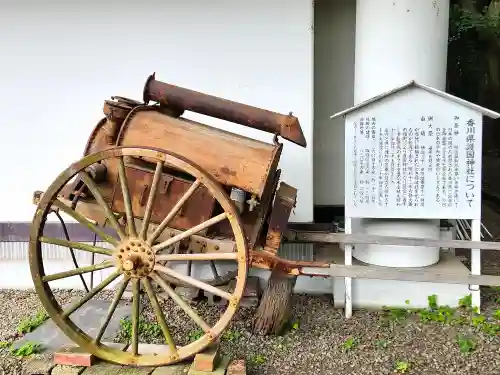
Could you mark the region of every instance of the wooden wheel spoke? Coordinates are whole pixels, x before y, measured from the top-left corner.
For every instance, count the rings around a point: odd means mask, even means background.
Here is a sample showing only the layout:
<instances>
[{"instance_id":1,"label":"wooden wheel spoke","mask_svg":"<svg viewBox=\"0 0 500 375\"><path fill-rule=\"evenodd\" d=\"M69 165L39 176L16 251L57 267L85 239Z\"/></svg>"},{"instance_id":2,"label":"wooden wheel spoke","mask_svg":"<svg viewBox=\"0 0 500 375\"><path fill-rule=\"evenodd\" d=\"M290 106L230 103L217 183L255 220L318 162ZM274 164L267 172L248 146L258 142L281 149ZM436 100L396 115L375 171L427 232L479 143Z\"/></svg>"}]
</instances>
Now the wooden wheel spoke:
<instances>
[{"instance_id":1,"label":"wooden wheel spoke","mask_svg":"<svg viewBox=\"0 0 500 375\"><path fill-rule=\"evenodd\" d=\"M233 252L229 253L196 253L180 254L176 254L156 255L155 259L158 261L206 261L210 260L211 262L214 260L236 260L239 254L236 253Z\"/></svg>"},{"instance_id":2,"label":"wooden wheel spoke","mask_svg":"<svg viewBox=\"0 0 500 375\"><path fill-rule=\"evenodd\" d=\"M122 189L122 193L125 207L127 223L128 231L130 236L135 237L137 236L132 208L132 205L129 191L123 157L119 158L118 168L120 184Z\"/></svg>"},{"instance_id":3,"label":"wooden wheel spoke","mask_svg":"<svg viewBox=\"0 0 500 375\"><path fill-rule=\"evenodd\" d=\"M179 200L168 214L160 224L155 230L148 240L148 243L151 244L158 238L185 203L192 195L196 190L200 186L201 182L200 180L196 180L189 188Z\"/></svg>"},{"instance_id":4,"label":"wooden wheel spoke","mask_svg":"<svg viewBox=\"0 0 500 375\"><path fill-rule=\"evenodd\" d=\"M153 246L152 245L152 249L157 252L182 240L207 228L213 225L222 221L228 217L228 214L224 212L187 230L176 235L163 242ZM151 244L149 240L147 241Z\"/></svg>"},{"instance_id":5,"label":"wooden wheel spoke","mask_svg":"<svg viewBox=\"0 0 500 375\"><path fill-rule=\"evenodd\" d=\"M117 291L108 310L106 318L101 327L94 341L99 343L106 329L107 328L112 317L130 280L131 279L125 278L121 283L120 287Z\"/></svg>"},{"instance_id":6,"label":"wooden wheel spoke","mask_svg":"<svg viewBox=\"0 0 500 375\"><path fill-rule=\"evenodd\" d=\"M103 289L118 277L121 275L120 271L115 271L83 297L81 300L74 303L65 311L60 315L64 318L68 318L71 314L82 306Z\"/></svg>"},{"instance_id":7,"label":"wooden wheel spoke","mask_svg":"<svg viewBox=\"0 0 500 375\"><path fill-rule=\"evenodd\" d=\"M233 297L231 294L204 282L198 280L190 276L183 275L175 271L170 268L163 266L157 263L153 269L164 273L167 275L177 279L191 285L209 292L222 298L229 300Z\"/></svg>"},{"instance_id":8,"label":"wooden wheel spoke","mask_svg":"<svg viewBox=\"0 0 500 375\"><path fill-rule=\"evenodd\" d=\"M159 324L161 328L165 338L166 342L170 347L174 355L178 352L174 341L169 330L159 303L158 300L149 280L148 278L144 279L144 283L151 305L152 306Z\"/></svg>"},{"instance_id":9,"label":"wooden wheel spoke","mask_svg":"<svg viewBox=\"0 0 500 375\"><path fill-rule=\"evenodd\" d=\"M119 243L117 239L112 236L107 234L98 227L83 216L75 211L58 199L56 199L51 203L59 209L69 216L76 220L80 223L85 226L93 232L98 236L104 241L109 243L115 246Z\"/></svg>"},{"instance_id":10,"label":"wooden wheel spoke","mask_svg":"<svg viewBox=\"0 0 500 375\"><path fill-rule=\"evenodd\" d=\"M121 228L114 214L104 199L96 184L92 179L88 173L84 171L80 171L80 176L82 180L89 189L94 197L96 201L97 201L104 211L108 220L111 225L116 231L119 236L123 241L126 237Z\"/></svg>"},{"instance_id":11,"label":"wooden wheel spoke","mask_svg":"<svg viewBox=\"0 0 500 375\"><path fill-rule=\"evenodd\" d=\"M132 281L132 299L133 297L132 306L132 318L131 341L132 355L138 355L139 331L139 320L140 298L140 283L139 279L134 278Z\"/></svg>"},{"instance_id":12,"label":"wooden wheel spoke","mask_svg":"<svg viewBox=\"0 0 500 375\"><path fill-rule=\"evenodd\" d=\"M83 243L70 241L56 238L48 237L40 237L39 240L40 242L50 244L57 245L70 248L81 250L88 252L100 254L105 255L112 255L112 251L108 249L104 248Z\"/></svg>"},{"instance_id":13,"label":"wooden wheel spoke","mask_svg":"<svg viewBox=\"0 0 500 375\"><path fill-rule=\"evenodd\" d=\"M156 165L155 173L154 174L152 184L148 198L147 204L145 210L143 221L143 223L139 237L144 240L146 239L146 234L149 227L149 224L152 212L153 205L156 195L158 188L162 170L164 164L160 160Z\"/></svg>"},{"instance_id":14,"label":"wooden wheel spoke","mask_svg":"<svg viewBox=\"0 0 500 375\"><path fill-rule=\"evenodd\" d=\"M62 272L43 276L42 279L43 282L48 282L69 277L74 276L105 269L113 267L115 265L110 261L105 261L101 263L89 266L86 266L67 271Z\"/></svg>"},{"instance_id":15,"label":"wooden wheel spoke","mask_svg":"<svg viewBox=\"0 0 500 375\"><path fill-rule=\"evenodd\" d=\"M211 327L176 293L159 275L153 272L151 275L152 279L161 286L173 301L177 303L190 318L206 333L210 331Z\"/></svg>"}]
</instances>

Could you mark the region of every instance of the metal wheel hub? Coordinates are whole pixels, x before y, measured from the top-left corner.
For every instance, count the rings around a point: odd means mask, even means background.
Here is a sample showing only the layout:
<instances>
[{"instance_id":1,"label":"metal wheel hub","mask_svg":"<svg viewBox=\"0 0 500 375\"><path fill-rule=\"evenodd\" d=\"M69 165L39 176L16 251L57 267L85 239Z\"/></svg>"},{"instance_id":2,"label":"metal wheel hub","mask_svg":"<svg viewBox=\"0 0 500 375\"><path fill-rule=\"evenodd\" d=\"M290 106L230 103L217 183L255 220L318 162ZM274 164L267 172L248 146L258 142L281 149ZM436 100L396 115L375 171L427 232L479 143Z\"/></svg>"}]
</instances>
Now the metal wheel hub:
<instances>
[{"instance_id":1,"label":"metal wheel hub","mask_svg":"<svg viewBox=\"0 0 500 375\"><path fill-rule=\"evenodd\" d=\"M152 272L155 264L155 257L154 252L146 242L137 238L131 238L122 242L116 247L115 254L120 269L128 276L137 278L144 277L148 275Z\"/></svg>"}]
</instances>

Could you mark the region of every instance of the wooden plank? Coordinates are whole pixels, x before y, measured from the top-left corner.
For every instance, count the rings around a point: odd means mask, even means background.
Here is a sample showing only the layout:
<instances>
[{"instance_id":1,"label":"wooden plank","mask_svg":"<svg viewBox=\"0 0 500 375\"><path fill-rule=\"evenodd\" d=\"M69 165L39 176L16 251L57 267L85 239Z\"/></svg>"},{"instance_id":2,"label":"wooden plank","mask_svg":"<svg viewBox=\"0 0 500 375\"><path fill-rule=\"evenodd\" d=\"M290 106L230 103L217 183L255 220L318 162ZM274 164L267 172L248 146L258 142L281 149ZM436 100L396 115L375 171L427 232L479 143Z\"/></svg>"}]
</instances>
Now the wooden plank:
<instances>
[{"instance_id":1,"label":"wooden plank","mask_svg":"<svg viewBox=\"0 0 500 375\"><path fill-rule=\"evenodd\" d=\"M384 280L414 281L419 282L434 282L456 284L477 285L500 286L500 276L484 275L465 275L461 273L440 272L435 270L417 270L401 268L378 268L371 266L345 265L336 264L330 265L330 276L335 277L343 277L360 278Z\"/></svg>"},{"instance_id":2,"label":"wooden plank","mask_svg":"<svg viewBox=\"0 0 500 375\"><path fill-rule=\"evenodd\" d=\"M286 237L293 241L316 242L323 243L368 244L407 246L437 247L450 248L478 249L500 251L500 242L480 241L454 240L440 240L406 237L386 236L362 234L328 233L306 232L298 232L292 233L290 230Z\"/></svg>"},{"instance_id":3,"label":"wooden plank","mask_svg":"<svg viewBox=\"0 0 500 375\"><path fill-rule=\"evenodd\" d=\"M156 110L149 109L137 110L127 118L121 129L117 145L126 146L144 145L164 149L179 155L196 164L212 175L221 184L240 188L261 198L269 179L274 175L281 155L282 146L263 142L186 119L170 117Z\"/></svg>"}]
</instances>

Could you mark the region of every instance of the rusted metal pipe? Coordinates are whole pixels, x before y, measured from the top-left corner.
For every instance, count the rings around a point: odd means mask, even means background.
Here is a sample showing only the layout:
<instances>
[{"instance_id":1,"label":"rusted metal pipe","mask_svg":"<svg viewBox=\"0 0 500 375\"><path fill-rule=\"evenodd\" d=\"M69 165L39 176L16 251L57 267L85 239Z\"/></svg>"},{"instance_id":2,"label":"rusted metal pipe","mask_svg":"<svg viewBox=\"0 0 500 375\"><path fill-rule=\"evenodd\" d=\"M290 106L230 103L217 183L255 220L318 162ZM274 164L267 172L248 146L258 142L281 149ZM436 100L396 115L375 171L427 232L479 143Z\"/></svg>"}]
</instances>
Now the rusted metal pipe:
<instances>
[{"instance_id":1,"label":"rusted metal pipe","mask_svg":"<svg viewBox=\"0 0 500 375\"><path fill-rule=\"evenodd\" d=\"M147 104L151 101L157 102L163 105L190 111L217 118L249 127L274 134L278 134L283 138L306 148L306 141L299 122L298 118L290 114L286 115L232 101L162 82L155 79L154 72L147 80L144 87L143 100Z\"/></svg>"}]
</instances>

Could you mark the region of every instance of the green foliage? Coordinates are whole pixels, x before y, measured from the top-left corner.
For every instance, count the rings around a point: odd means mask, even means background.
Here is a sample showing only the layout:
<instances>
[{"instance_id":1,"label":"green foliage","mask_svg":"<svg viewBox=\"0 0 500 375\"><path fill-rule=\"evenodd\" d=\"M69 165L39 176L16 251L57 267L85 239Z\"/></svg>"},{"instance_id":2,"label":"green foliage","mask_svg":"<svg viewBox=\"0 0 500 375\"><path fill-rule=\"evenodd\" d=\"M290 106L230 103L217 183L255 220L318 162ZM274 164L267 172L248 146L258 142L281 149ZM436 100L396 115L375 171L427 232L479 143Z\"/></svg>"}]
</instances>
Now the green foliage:
<instances>
[{"instance_id":1,"label":"green foliage","mask_svg":"<svg viewBox=\"0 0 500 375\"><path fill-rule=\"evenodd\" d=\"M149 322L140 315L138 325L138 332L139 336L150 338L159 338L163 337L163 334L161 328L158 323L153 323ZM132 321L130 317L125 317L120 320L120 336L130 340L132 337Z\"/></svg>"},{"instance_id":2,"label":"green foliage","mask_svg":"<svg viewBox=\"0 0 500 375\"><path fill-rule=\"evenodd\" d=\"M222 338L223 340L232 342L233 341L237 341L241 336L242 335L241 332L234 330L229 330L231 329L227 330L223 333Z\"/></svg>"},{"instance_id":3,"label":"green foliage","mask_svg":"<svg viewBox=\"0 0 500 375\"><path fill-rule=\"evenodd\" d=\"M0 350L3 349L7 348L10 344L9 342L5 341L0 341Z\"/></svg>"},{"instance_id":4,"label":"green foliage","mask_svg":"<svg viewBox=\"0 0 500 375\"><path fill-rule=\"evenodd\" d=\"M344 352L346 352L350 351L355 348L358 344L358 340L356 338L350 337L344 341L341 346L341 350Z\"/></svg>"},{"instance_id":5,"label":"green foliage","mask_svg":"<svg viewBox=\"0 0 500 375\"><path fill-rule=\"evenodd\" d=\"M380 339L375 341L375 346L379 349L386 349L388 345L388 341L383 339Z\"/></svg>"},{"instance_id":6,"label":"green foliage","mask_svg":"<svg viewBox=\"0 0 500 375\"><path fill-rule=\"evenodd\" d=\"M469 295L462 297L464 298L459 299L459 307L461 308L470 309L472 306L472 294L469 294Z\"/></svg>"},{"instance_id":7,"label":"green foliage","mask_svg":"<svg viewBox=\"0 0 500 375\"><path fill-rule=\"evenodd\" d=\"M448 57L447 79L449 92L472 102L498 110L500 106L498 99L500 95L498 78L500 71L499 62L500 48L499 44L500 30L500 14L495 7L490 8L492 0L452 0L450 9Z\"/></svg>"},{"instance_id":8,"label":"green foliage","mask_svg":"<svg viewBox=\"0 0 500 375\"><path fill-rule=\"evenodd\" d=\"M189 337L190 338L188 338L190 342L193 342L201 338L204 334L203 330L200 328L198 328L190 332Z\"/></svg>"},{"instance_id":9,"label":"green foliage","mask_svg":"<svg viewBox=\"0 0 500 375\"><path fill-rule=\"evenodd\" d=\"M265 363L266 362L266 358L262 355L260 354L256 354L251 358L251 362L256 365L261 365Z\"/></svg>"},{"instance_id":10,"label":"green foliage","mask_svg":"<svg viewBox=\"0 0 500 375\"><path fill-rule=\"evenodd\" d=\"M41 344L32 342L26 342L25 344L20 347L16 349L12 348L11 351L12 354L19 357L24 357L41 352L43 350L43 346Z\"/></svg>"},{"instance_id":11,"label":"green foliage","mask_svg":"<svg viewBox=\"0 0 500 375\"><path fill-rule=\"evenodd\" d=\"M46 320L48 319L48 315L47 314L44 310L39 310L34 317L30 317L22 320L19 324L17 328L18 333L22 334L31 332L38 327Z\"/></svg>"},{"instance_id":12,"label":"green foliage","mask_svg":"<svg viewBox=\"0 0 500 375\"><path fill-rule=\"evenodd\" d=\"M459 347L461 353L466 354L467 354L475 350L477 345L475 341L471 338L461 335L457 337L457 343Z\"/></svg>"},{"instance_id":13,"label":"green foliage","mask_svg":"<svg viewBox=\"0 0 500 375\"><path fill-rule=\"evenodd\" d=\"M409 362L405 361L397 360L399 361L396 361L394 368L395 371L399 373L407 373L409 370L411 366Z\"/></svg>"}]
</instances>

